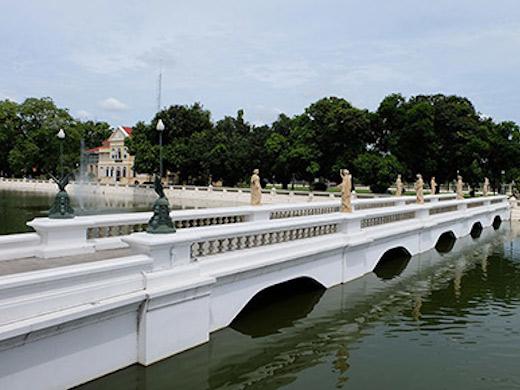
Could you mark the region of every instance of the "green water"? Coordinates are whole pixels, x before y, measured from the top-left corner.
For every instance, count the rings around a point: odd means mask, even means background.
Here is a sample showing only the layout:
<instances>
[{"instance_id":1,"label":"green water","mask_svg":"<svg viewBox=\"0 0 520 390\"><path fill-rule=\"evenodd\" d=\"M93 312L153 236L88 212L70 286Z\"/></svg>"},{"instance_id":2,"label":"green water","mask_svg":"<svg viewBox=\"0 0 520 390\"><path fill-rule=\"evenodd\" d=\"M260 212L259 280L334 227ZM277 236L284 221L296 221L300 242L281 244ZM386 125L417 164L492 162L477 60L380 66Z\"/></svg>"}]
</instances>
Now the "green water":
<instances>
[{"instance_id":1,"label":"green water","mask_svg":"<svg viewBox=\"0 0 520 390\"><path fill-rule=\"evenodd\" d=\"M288 284L280 286L235 321L232 326L211 335L211 342L145 368L135 365L84 385L79 389L135 389L139 390L180 389L483 389L520 389L520 252L519 225L503 223L498 231L487 227L478 238L465 237L457 240L448 253L441 253L433 250L414 257L391 260L381 269L349 283L326 290L318 289L311 283Z\"/></svg>"},{"instance_id":2,"label":"green water","mask_svg":"<svg viewBox=\"0 0 520 390\"><path fill-rule=\"evenodd\" d=\"M54 200L54 194L21 192L23 191L0 190L0 235L6 234L20 233L34 231L25 224L36 217L47 217L50 209ZM145 202L126 196L116 197L100 196L81 199L71 196L71 203L76 215L101 214L137 211L150 211L152 206L149 201Z\"/></svg>"}]
</instances>

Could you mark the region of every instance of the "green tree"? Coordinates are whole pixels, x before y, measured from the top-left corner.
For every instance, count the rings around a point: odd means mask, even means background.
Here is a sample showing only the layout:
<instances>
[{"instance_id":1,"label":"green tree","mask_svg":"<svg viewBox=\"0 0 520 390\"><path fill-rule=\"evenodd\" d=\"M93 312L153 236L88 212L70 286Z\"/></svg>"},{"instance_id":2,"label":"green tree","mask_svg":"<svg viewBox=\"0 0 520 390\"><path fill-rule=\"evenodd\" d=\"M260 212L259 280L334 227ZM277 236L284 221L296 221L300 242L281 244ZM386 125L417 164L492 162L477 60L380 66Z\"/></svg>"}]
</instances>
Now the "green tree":
<instances>
[{"instance_id":1,"label":"green tree","mask_svg":"<svg viewBox=\"0 0 520 390\"><path fill-rule=\"evenodd\" d=\"M156 114L150 125L140 122L133 127L132 138L127 138L125 142L130 154L135 155L134 168L138 173L150 173L158 172L159 164L159 136L155 126L160 118L166 127L163 133L163 169L172 172L178 172L181 181L192 182L199 180L204 169L204 156L197 152L200 148L195 148L194 141L200 139L199 133L208 132L213 129L213 124L210 119L210 112L204 109L200 103L195 103L190 106L174 105Z\"/></svg>"},{"instance_id":2,"label":"green tree","mask_svg":"<svg viewBox=\"0 0 520 390\"><path fill-rule=\"evenodd\" d=\"M364 184L369 186L372 192L377 193L385 193L389 187L393 184L398 174L402 171L402 167L396 157L391 155L383 155L375 151L371 151L360 155L353 162L356 176Z\"/></svg>"}]
</instances>

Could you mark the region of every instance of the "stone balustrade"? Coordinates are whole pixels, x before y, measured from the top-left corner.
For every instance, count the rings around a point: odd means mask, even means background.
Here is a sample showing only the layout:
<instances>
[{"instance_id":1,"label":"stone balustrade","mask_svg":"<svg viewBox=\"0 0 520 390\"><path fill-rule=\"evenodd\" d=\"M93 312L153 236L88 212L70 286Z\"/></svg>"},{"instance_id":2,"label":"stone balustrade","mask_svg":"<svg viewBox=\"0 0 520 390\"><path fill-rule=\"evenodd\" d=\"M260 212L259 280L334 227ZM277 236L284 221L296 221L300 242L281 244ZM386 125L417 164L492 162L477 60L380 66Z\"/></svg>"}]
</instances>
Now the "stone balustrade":
<instances>
[{"instance_id":1,"label":"stone balustrade","mask_svg":"<svg viewBox=\"0 0 520 390\"><path fill-rule=\"evenodd\" d=\"M507 206L506 196L498 199L486 198L475 198L464 200L453 200L441 202L431 202L421 205L411 205L369 209L352 213L338 213L304 216L296 218L269 220L259 220L254 223L247 223L223 226L212 226L205 228L186 229L174 235L156 235L152 237L145 233L138 233L121 239L128 243L133 253L146 254L154 258L154 268L170 268L176 265L185 265L206 257L230 252L337 233L348 233L350 237L363 234L363 230L376 227L387 229L386 225L404 221L423 223L426 218L447 221L460 218L460 213L455 212L479 213L479 208L484 209L480 212L489 212L489 208L493 206L502 207Z\"/></svg>"},{"instance_id":2,"label":"stone balustrade","mask_svg":"<svg viewBox=\"0 0 520 390\"><path fill-rule=\"evenodd\" d=\"M137 232L144 232L152 215L151 211L130 213L83 216L63 220L43 218L37 218L27 224L36 230L36 234L24 234L0 237L0 260L4 260L25 257L37 257L48 258L94 252L98 250L121 248L128 246L121 238ZM338 212L340 208L339 200L322 202L289 203L274 205L226 207L219 208L191 210L176 210L171 212L171 216L175 223L177 229L180 229L230 224L307 216L315 216ZM354 212L365 210L404 206L414 201L415 197L405 196L373 199L358 199L353 201ZM427 202L432 204L454 199L455 194L441 194L425 197Z\"/></svg>"}]
</instances>

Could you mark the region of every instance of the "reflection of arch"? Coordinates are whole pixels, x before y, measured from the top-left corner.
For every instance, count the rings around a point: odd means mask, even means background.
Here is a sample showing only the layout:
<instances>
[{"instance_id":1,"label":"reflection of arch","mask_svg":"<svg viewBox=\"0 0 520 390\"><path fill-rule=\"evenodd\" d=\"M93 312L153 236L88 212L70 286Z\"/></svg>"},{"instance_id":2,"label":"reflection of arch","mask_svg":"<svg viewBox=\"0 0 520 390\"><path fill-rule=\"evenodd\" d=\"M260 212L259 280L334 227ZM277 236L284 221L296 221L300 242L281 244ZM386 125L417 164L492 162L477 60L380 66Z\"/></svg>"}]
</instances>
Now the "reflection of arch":
<instances>
[{"instance_id":1,"label":"reflection of arch","mask_svg":"<svg viewBox=\"0 0 520 390\"><path fill-rule=\"evenodd\" d=\"M379 260L376 266L373 271L379 278L384 279L391 279L401 274L406 267L411 257L410 252L406 248L402 247L398 247L387 250Z\"/></svg>"},{"instance_id":2,"label":"reflection of arch","mask_svg":"<svg viewBox=\"0 0 520 390\"><path fill-rule=\"evenodd\" d=\"M440 253L446 253L450 251L453 247L456 240L456 238L453 232L451 231L447 231L442 234L439 238L435 246L435 249Z\"/></svg>"},{"instance_id":3,"label":"reflection of arch","mask_svg":"<svg viewBox=\"0 0 520 390\"><path fill-rule=\"evenodd\" d=\"M496 231L500 226L502 221L500 216L497 215L493 220L492 226Z\"/></svg>"},{"instance_id":4,"label":"reflection of arch","mask_svg":"<svg viewBox=\"0 0 520 390\"><path fill-rule=\"evenodd\" d=\"M477 222L473 224L470 234L473 239L480 237L481 234L483 229L482 224L479 222Z\"/></svg>"},{"instance_id":5,"label":"reflection of arch","mask_svg":"<svg viewBox=\"0 0 520 390\"><path fill-rule=\"evenodd\" d=\"M257 293L243 308L230 325L230 327L242 333L255 337L259 337L271 334L276 333L282 328L290 326L297 320L305 317L309 314L320 299L325 290L324 286L309 277L301 277L295 279L274 285L266 288Z\"/></svg>"}]
</instances>

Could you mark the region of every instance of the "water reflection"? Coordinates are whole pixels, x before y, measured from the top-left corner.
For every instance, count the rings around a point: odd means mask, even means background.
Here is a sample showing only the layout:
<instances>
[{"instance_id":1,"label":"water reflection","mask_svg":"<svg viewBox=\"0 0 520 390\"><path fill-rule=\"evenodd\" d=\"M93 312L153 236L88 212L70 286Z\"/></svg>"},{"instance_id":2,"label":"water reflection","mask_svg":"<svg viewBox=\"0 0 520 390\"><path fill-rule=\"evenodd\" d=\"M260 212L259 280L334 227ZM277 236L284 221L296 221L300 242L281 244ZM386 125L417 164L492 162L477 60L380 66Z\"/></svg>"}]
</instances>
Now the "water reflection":
<instances>
[{"instance_id":1,"label":"water reflection","mask_svg":"<svg viewBox=\"0 0 520 390\"><path fill-rule=\"evenodd\" d=\"M212 335L211 342L146 368L136 365L86 385L81 389L262 389L405 388L511 388L520 384L516 360L520 335L517 325L520 321L520 244L517 232L510 235L511 241L504 239L503 227L498 232L485 228L478 240L468 237L457 240L450 253L440 255L435 250L413 257L398 278L381 281L375 273L325 291L317 303L303 294L300 302L296 296L287 301L286 309L297 305L304 315L260 337L241 333L229 327ZM273 320L266 312L258 312L256 320L252 311L248 321L256 322L255 331Z\"/></svg>"},{"instance_id":2,"label":"water reflection","mask_svg":"<svg viewBox=\"0 0 520 390\"><path fill-rule=\"evenodd\" d=\"M282 329L290 326L294 324L296 320L301 319L307 316L318 302L326 289L309 278L301 278L273 286L262 291L252 299L233 321L230 327L244 334L254 337L260 337L270 335L278 332ZM262 321L258 321L261 317Z\"/></svg>"}]
</instances>

